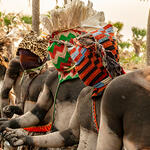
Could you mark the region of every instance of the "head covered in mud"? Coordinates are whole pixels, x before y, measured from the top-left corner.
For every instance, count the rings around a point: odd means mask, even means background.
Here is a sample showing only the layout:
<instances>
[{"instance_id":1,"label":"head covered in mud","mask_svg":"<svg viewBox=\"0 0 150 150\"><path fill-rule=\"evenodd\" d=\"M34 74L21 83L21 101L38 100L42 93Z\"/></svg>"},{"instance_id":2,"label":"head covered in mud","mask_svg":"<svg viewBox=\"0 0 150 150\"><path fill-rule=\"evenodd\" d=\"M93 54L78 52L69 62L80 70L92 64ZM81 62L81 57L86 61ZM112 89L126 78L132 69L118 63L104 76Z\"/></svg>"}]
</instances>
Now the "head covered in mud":
<instances>
[{"instance_id":1,"label":"head covered in mud","mask_svg":"<svg viewBox=\"0 0 150 150\"><path fill-rule=\"evenodd\" d=\"M42 65L47 61L48 53L47 54L48 41L45 39L37 36L37 34L35 34L32 30L31 32L27 34L21 42L18 47L17 54L18 55L20 56L20 63L24 71L25 70L36 68Z\"/></svg>"}]
</instances>

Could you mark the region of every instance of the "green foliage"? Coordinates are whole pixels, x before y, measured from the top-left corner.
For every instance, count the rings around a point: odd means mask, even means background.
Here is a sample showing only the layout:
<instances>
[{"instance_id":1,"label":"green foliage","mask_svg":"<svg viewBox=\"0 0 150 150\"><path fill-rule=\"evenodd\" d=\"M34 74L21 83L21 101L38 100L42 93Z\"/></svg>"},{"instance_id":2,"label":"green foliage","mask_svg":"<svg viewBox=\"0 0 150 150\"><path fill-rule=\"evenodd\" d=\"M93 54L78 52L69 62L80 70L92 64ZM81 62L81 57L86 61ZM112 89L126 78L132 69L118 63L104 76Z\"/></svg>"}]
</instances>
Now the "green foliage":
<instances>
[{"instance_id":1,"label":"green foliage","mask_svg":"<svg viewBox=\"0 0 150 150\"><path fill-rule=\"evenodd\" d=\"M127 51L122 51L121 49L120 54L120 64L126 69L130 69L142 67L145 65L146 61L145 57L146 53L144 52L143 51L141 56L139 56L135 55L134 51L131 52Z\"/></svg>"},{"instance_id":2,"label":"green foliage","mask_svg":"<svg viewBox=\"0 0 150 150\"><path fill-rule=\"evenodd\" d=\"M50 11L48 11L46 15L46 16L50 18L51 16Z\"/></svg>"},{"instance_id":3,"label":"green foliage","mask_svg":"<svg viewBox=\"0 0 150 150\"><path fill-rule=\"evenodd\" d=\"M116 39L119 41L118 44L120 56L120 64L126 69L140 68L145 66L146 62L146 41L143 40L146 35L146 31L145 29L141 29L136 27L133 27L131 28L133 36L132 39L128 40L129 41L118 40L119 38ZM117 34L118 32L119 34L120 29L121 31L123 26L118 23L118 22L113 24L118 30ZM140 46L139 56L135 54L135 43ZM133 45L133 41L134 43ZM116 36L117 38L117 35Z\"/></svg>"},{"instance_id":4,"label":"green foliage","mask_svg":"<svg viewBox=\"0 0 150 150\"><path fill-rule=\"evenodd\" d=\"M129 48L131 45L131 43L124 41L126 42L119 42L118 45L121 49Z\"/></svg>"},{"instance_id":5,"label":"green foliage","mask_svg":"<svg viewBox=\"0 0 150 150\"><path fill-rule=\"evenodd\" d=\"M18 14L12 13L5 14L7 13L0 12L0 29L6 33L7 34L14 28L19 26L23 26L28 29L30 29L31 26L31 21L32 17L23 17L25 16L19 13ZM29 22L30 24L28 24Z\"/></svg>"},{"instance_id":6,"label":"green foliage","mask_svg":"<svg viewBox=\"0 0 150 150\"><path fill-rule=\"evenodd\" d=\"M143 65L146 61L146 43L143 39L146 35L146 30L144 29L140 29L136 27L132 27L132 32L133 36L132 39L131 39L127 41L123 41L122 39L123 35L119 32L123 29L123 25L124 26L122 22L114 22L116 23L111 23L113 26L117 28L117 32L115 35L117 40L119 41L118 44L120 56L120 64L126 69L131 69L136 66L138 67ZM24 26L28 29L32 29L27 27L31 27L32 21L32 17L30 16L25 16L21 14L15 14L11 13L7 14L0 12L0 27L3 29L5 29L5 32L9 33L10 30L16 26L14 25ZM137 42L135 43L140 44L140 52L139 56L135 55L135 51L128 51L134 49L133 40L133 39L137 39L134 42ZM50 12L47 13L46 16L51 17Z\"/></svg>"},{"instance_id":7,"label":"green foliage","mask_svg":"<svg viewBox=\"0 0 150 150\"><path fill-rule=\"evenodd\" d=\"M113 23L113 26L117 28L118 31L116 32L120 32L122 29L124 25L122 22L115 22L117 23Z\"/></svg>"},{"instance_id":8,"label":"green foliage","mask_svg":"<svg viewBox=\"0 0 150 150\"><path fill-rule=\"evenodd\" d=\"M143 51L146 51L146 42L143 42L142 46L141 47Z\"/></svg>"},{"instance_id":9,"label":"green foliage","mask_svg":"<svg viewBox=\"0 0 150 150\"><path fill-rule=\"evenodd\" d=\"M134 56L133 54L131 58L129 58L130 62L135 62L133 63L137 64L142 61L142 58L137 56L137 55L134 54Z\"/></svg>"},{"instance_id":10,"label":"green foliage","mask_svg":"<svg viewBox=\"0 0 150 150\"><path fill-rule=\"evenodd\" d=\"M4 24L7 26L11 25L11 21L8 16L5 16L4 19Z\"/></svg>"},{"instance_id":11,"label":"green foliage","mask_svg":"<svg viewBox=\"0 0 150 150\"><path fill-rule=\"evenodd\" d=\"M133 37L139 40L139 39L143 39L146 35L146 30L145 29L141 29L136 27L132 27L131 31L132 30Z\"/></svg>"},{"instance_id":12,"label":"green foliage","mask_svg":"<svg viewBox=\"0 0 150 150\"><path fill-rule=\"evenodd\" d=\"M25 16L21 17L21 19L24 23L28 24L32 24L32 17L30 16Z\"/></svg>"},{"instance_id":13,"label":"green foliage","mask_svg":"<svg viewBox=\"0 0 150 150\"><path fill-rule=\"evenodd\" d=\"M55 8L57 9L61 7L57 5Z\"/></svg>"},{"instance_id":14,"label":"green foliage","mask_svg":"<svg viewBox=\"0 0 150 150\"><path fill-rule=\"evenodd\" d=\"M142 46L141 47L140 55L138 56L136 55L132 44L131 45L131 41L125 42L127 41L122 41L124 42L120 42L118 43L119 49L120 63L124 68L125 69L129 70L131 69L144 67L146 63L146 42L143 42Z\"/></svg>"}]
</instances>

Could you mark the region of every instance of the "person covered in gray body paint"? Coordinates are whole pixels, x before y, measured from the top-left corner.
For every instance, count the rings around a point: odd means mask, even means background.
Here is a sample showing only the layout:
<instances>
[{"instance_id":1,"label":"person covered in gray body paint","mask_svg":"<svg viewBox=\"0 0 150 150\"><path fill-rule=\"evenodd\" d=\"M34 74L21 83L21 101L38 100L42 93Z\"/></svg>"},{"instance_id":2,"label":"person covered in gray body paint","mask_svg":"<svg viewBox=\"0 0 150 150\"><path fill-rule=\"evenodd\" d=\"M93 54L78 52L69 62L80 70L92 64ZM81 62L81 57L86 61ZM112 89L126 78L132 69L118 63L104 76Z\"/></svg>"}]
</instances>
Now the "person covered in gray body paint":
<instances>
[{"instance_id":1,"label":"person covered in gray body paint","mask_svg":"<svg viewBox=\"0 0 150 150\"><path fill-rule=\"evenodd\" d=\"M1 93L2 102L3 114L11 117L13 113L16 113L23 116L17 117L19 118L11 119L3 122L5 127L18 128L25 128L38 125L39 127L49 124L50 120L53 121L53 111L50 112L50 108L52 107L57 86L59 81L58 78L58 72L54 68L48 69L43 65L46 61L47 55L47 43L42 41L36 37L33 32L29 33L20 44L18 50L18 56L11 61L7 70L4 81L3 87ZM69 121L75 107L77 97L84 85L81 80L77 78L75 79L66 81L60 85L57 97L56 106L57 112L55 115L55 120L53 124L53 130L62 130L67 128ZM9 102L8 95L9 92L12 86L16 95L16 101L17 103L21 102L20 107L14 106L8 106ZM40 47L43 48L43 53L40 53L41 51L37 45L37 43L42 44L46 44ZM25 70L25 73L23 79L22 74ZM36 51L30 50L34 47ZM78 141L74 140L75 145ZM77 86L79 88L73 88ZM25 115L22 115L24 111ZM35 45L35 46L32 47L31 45ZM65 122L63 121L65 117Z\"/></svg>"}]
</instances>

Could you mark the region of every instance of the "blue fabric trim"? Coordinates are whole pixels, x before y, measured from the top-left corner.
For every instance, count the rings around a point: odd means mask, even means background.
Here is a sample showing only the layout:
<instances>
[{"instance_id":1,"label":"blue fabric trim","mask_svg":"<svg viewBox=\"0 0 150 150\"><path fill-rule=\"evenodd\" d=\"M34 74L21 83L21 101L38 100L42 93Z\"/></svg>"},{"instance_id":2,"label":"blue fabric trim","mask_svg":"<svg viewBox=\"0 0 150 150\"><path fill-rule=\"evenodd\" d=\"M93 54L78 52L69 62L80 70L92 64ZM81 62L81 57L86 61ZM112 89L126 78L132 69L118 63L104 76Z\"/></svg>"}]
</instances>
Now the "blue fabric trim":
<instances>
[{"instance_id":1,"label":"blue fabric trim","mask_svg":"<svg viewBox=\"0 0 150 150\"><path fill-rule=\"evenodd\" d=\"M71 54L71 56L73 60L79 55L79 50L78 52L79 47L80 46L77 47L75 52Z\"/></svg>"},{"instance_id":2,"label":"blue fabric trim","mask_svg":"<svg viewBox=\"0 0 150 150\"><path fill-rule=\"evenodd\" d=\"M98 32L105 31L103 30L105 29L102 28L98 29Z\"/></svg>"},{"instance_id":3,"label":"blue fabric trim","mask_svg":"<svg viewBox=\"0 0 150 150\"><path fill-rule=\"evenodd\" d=\"M95 33L93 33L93 35L94 37L100 34L103 34L99 31Z\"/></svg>"},{"instance_id":4,"label":"blue fabric trim","mask_svg":"<svg viewBox=\"0 0 150 150\"><path fill-rule=\"evenodd\" d=\"M79 61L74 64L79 65L84 58L86 56L84 55L87 50L86 48L83 48L81 51L82 56L79 58L81 59L77 60Z\"/></svg>"},{"instance_id":5,"label":"blue fabric trim","mask_svg":"<svg viewBox=\"0 0 150 150\"><path fill-rule=\"evenodd\" d=\"M106 37L101 39L97 42L101 43L108 39L108 37Z\"/></svg>"},{"instance_id":6,"label":"blue fabric trim","mask_svg":"<svg viewBox=\"0 0 150 150\"><path fill-rule=\"evenodd\" d=\"M105 30L109 33L114 33L113 28L111 27Z\"/></svg>"},{"instance_id":7,"label":"blue fabric trim","mask_svg":"<svg viewBox=\"0 0 150 150\"><path fill-rule=\"evenodd\" d=\"M105 83L100 82L94 85L95 88L100 88L106 85L103 84Z\"/></svg>"}]
</instances>

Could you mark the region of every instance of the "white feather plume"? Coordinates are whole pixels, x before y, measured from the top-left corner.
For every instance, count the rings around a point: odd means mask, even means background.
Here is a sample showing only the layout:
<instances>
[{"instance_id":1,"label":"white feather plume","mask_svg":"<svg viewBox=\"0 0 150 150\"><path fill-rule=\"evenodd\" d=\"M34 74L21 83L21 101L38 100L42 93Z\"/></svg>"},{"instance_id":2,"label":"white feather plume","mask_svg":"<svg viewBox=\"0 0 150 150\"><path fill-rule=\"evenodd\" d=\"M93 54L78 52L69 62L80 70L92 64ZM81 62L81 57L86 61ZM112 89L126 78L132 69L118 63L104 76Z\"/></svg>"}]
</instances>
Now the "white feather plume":
<instances>
[{"instance_id":1,"label":"white feather plume","mask_svg":"<svg viewBox=\"0 0 150 150\"><path fill-rule=\"evenodd\" d=\"M87 5L82 1L80 0L72 0L72 2L67 4L62 8L54 9L50 11L50 17L46 16L41 16L41 22L45 30L50 34L56 31L61 31L69 29L80 28L98 28L104 24L105 19L104 14L102 11L100 12L93 9L93 3L89 1Z\"/></svg>"}]
</instances>

